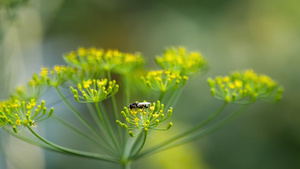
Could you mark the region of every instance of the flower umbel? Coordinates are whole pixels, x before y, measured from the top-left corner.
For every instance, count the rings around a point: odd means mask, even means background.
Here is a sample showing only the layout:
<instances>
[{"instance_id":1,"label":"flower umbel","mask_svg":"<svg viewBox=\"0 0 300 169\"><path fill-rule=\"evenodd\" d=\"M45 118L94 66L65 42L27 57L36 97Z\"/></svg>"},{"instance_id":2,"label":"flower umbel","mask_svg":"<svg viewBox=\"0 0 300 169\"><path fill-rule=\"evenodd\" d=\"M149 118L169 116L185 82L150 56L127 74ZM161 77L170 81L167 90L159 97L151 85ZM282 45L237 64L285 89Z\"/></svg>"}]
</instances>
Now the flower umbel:
<instances>
[{"instance_id":1,"label":"flower umbel","mask_svg":"<svg viewBox=\"0 0 300 169\"><path fill-rule=\"evenodd\" d=\"M53 112L54 112L54 108L51 108L48 112L46 107L45 106L45 101L41 101L41 105L37 105L37 103L34 98L29 102L21 101L17 100L13 100L6 102L2 102L1 106L0 107L0 124L4 125L7 124L13 127L14 132L18 132L17 126L30 126L34 125L35 126L37 122L44 120L52 116Z\"/></svg>"},{"instance_id":2,"label":"flower umbel","mask_svg":"<svg viewBox=\"0 0 300 169\"><path fill-rule=\"evenodd\" d=\"M29 80L28 84L23 86L18 86L14 91L11 96L12 98L20 100L30 101L32 99L38 99L43 92L44 92L45 86L41 85L40 81L36 77L36 73L31 80Z\"/></svg>"},{"instance_id":3,"label":"flower umbel","mask_svg":"<svg viewBox=\"0 0 300 169\"><path fill-rule=\"evenodd\" d=\"M88 49L81 47L82 48L78 48L77 52L74 51L69 53L64 56L65 61L69 64L77 68L87 71L88 73L89 74L98 76L100 74L104 71L111 71L118 74L126 74L143 65L144 61L140 53L124 53L114 49L109 49L105 51L104 49L88 48Z\"/></svg>"},{"instance_id":4,"label":"flower umbel","mask_svg":"<svg viewBox=\"0 0 300 169\"><path fill-rule=\"evenodd\" d=\"M108 82L108 80L106 79L99 80L99 79L91 79L84 81L81 83L79 83L77 87L78 89L81 93L81 95L78 94L78 91L71 86L70 89L71 91L74 95L75 100L82 103L95 102L99 102L105 99L110 97L116 93L118 92L119 86L116 82L115 80Z\"/></svg>"},{"instance_id":5,"label":"flower umbel","mask_svg":"<svg viewBox=\"0 0 300 169\"><path fill-rule=\"evenodd\" d=\"M188 79L188 77L186 76L182 76L177 72L164 71L160 70L160 71L149 71L146 77L142 77L143 82L150 88L156 91L158 91L165 92L170 90L174 90L178 88L183 87L186 83Z\"/></svg>"},{"instance_id":6,"label":"flower umbel","mask_svg":"<svg viewBox=\"0 0 300 169\"><path fill-rule=\"evenodd\" d=\"M187 52L185 48L183 47L179 47L177 48L170 48L166 49L163 55L163 56L156 57L156 63L165 70L178 71L180 72L180 75L188 75L186 76L193 75L203 72L207 67L207 61L203 58L201 54L197 52Z\"/></svg>"},{"instance_id":7,"label":"flower umbel","mask_svg":"<svg viewBox=\"0 0 300 169\"><path fill-rule=\"evenodd\" d=\"M117 120L116 122L122 127L129 130L140 129L145 129L143 130L147 131L150 129L154 130L158 130L162 131L170 129L173 124L170 122L166 129L157 129L156 127L162 122L166 120L172 115L173 109L172 107L168 110L166 116L164 113L164 104L161 104L160 101L155 102L148 108L135 108L131 109L126 107L124 107L124 111L120 112L126 120L126 123L122 123L121 121ZM133 136L132 130L130 135Z\"/></svg>"},{"instance_id":8,"label":"flower umbel","mask_svg":"<svg viewBox=\"0 0 300 169\"><path fill-rule=\"evenodd\" d=\"M35 80L39 84L47 86L57 87L62 84L63 84L67 81L72 79L73 75L74 75L75 69L69 66L68 67L63 65L57 65L53 67L54 68L49 70L49 69L45 67L42 67L41 70L40 76L36 74L33 76L33 80Z\"/></svg>"},{"instance_id":9,"label":"flower umbel","mask_svg":"<svg viewBox=\"0 0 300 169\"><path fill-rule=\"evenodd\" d=\"M211 94L218 99L223 100L229 103L242 103L253 102L258 99L278 101L281 97L283 90L283 88L279 86L276 82L269 77L265 75L258 75L252 70L246 70L242 72L235 72L228 76L221 77L221 76L216 77L214 80L210 78L208 79L208 83L211 89Z\"/></svg>"}]
</instances>

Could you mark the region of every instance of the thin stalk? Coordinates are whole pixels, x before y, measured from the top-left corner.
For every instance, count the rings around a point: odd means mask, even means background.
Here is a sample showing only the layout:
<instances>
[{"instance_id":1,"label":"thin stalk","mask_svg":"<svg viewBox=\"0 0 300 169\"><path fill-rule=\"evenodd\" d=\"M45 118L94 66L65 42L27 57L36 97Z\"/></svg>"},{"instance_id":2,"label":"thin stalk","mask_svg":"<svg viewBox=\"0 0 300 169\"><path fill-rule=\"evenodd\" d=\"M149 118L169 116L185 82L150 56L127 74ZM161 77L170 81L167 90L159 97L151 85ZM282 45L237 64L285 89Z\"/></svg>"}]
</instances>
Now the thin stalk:
<instances>
[{"instance_id":1,"label":"thin stalk","mask_svg":"<svg viewBox=\"0 0 300 169\"><path fill-rule=\"evenodd\" d=\"M134 155L138 154L142 149L144 146L146 142L148 132L144 131L144 136L142 144L140 147Z\"/></svg>"},{"instance_id":2,"label":"thin stalk","mask_svg":"<svg viewBox=\"0 0 300 169\"><path fill-rule=\"evenodd\" d=\"M87 152L76 150L69 148L65 148L67 147L60 146L47 140L35 132L34 131L30 126L27 126L27 127L31 132L34 135L39 139L48 145L54 148L62 151L63 152L70 154L84 157L88 158L92 158L109 162L115 163L118 161L114 158L106 155L103 155L95 153Z\"/></svg>"},{"instance_id":3,"label":"thin stalk","mask_svg":"<svg viewBox=\"0 0 300 169\"><path fill-rule=\"evenodd\" d=\"M124 80L123 78L124 82L123 80L124 84L124 88L125 87L124 91L125 105L129 105L130 103L130 82L127 74L125 75L124 76Z\"/></svg>"},{"instance_id":4,"label":"thin stalk","mask_svg":"<svg viewBox=\"0 0 300 169\"><path fill-rule=\"evenodd\" d=\"M126 74L123 76L124 90L124 105L128 106L130 103L130 83L128 74ZM123 151L124 151L124 150L126 135L120 127L117 127L117 132L118 132L121 139L121 143ZM119 118L119 115L117 115L116 118ZM117 114L119 114L118 112Z\"/></svg>"},{"instance_id":5,"label":"thin stalk","mask_svg":"<svg viewBox=\"0 0 300 169\"><path fill-rule=\"evenodd\" d=\"M162 100L164 97L166 93L165 91L161 91L160 95L158 100L161 102L162 102Z\"/></svg>"},{"instance_id":6,"label":"thin stalk","mask_svg":"<svg viewBox=\"0 0 300 169\"><path fill-rule=\"evenodd\" d=\"M115 119L114 120L120 119L119 118L119 114L117 108L116 101L115 100L115 96L113 95L112 94L111 98L113 106L114 115ZM111 75L110 71L107 71L107 75L108 81L111 81Z\"/></svg>"},{"instance_id":7,"label":"thin stalk","mask_svg":"<svg viewBox=\"0 0 300 169\"><path fill-rule=\"evenodd\" d=\"M113 132L114 135L114 128L112 126L111 119L106 115L108 114L105 109L103 104L100 102L99 103L99 109L103 116L103 119L109 123L106 123L109 130ZM100 121L100 125L101 124L101 120L98 118L96 118ZM97 114L96 112L95 114Z\"/></svg>"},{"instance_id":8,"label":"thin stalk","mask_svg":"<svg viewBox=\"0 0 300 169\"><path fill-rule=\"evenodd\" d=\"M213 115L203 122L197 125L191 129L184 132L162 143L147 150L139 155L136 156L132 159L136 159L146 155L163 147L177 140L190 134L199 129L207 124L211 121L223 111L227 104L227 103L223 102L225 103L220 107L218 111L216 111Z\"/></svg>"},{"instance_id":9,"label":"thin stalk","mask_svg":"<svg viewBox=\"0 0 300 169\"><path fill-rule=\"evenodd\" d=\"M112 153L111 149L108 148L107 145L105 145L101 142L90 135L83 132L77 129L77 128L66 122L57 116L54 115L53 118L60 123L80 136L88 141L89 141L99 146L104 149L105 149L106 152L111 153Z\"/></svg>"},{"instance_id":10,"label":"thin stalk","mask_svg":"<svg viewBox=\"0 0 300 169\"><path fill-rule=\"evenodd\" d=\"M168 109L169 107L174 105L177 101L179 97L182 90L183 89L179 89L175 91L172 93L172 95L170 99L168 99L168 101L165 107L166 108Z\"/></svg>"},{"instance_id":11,"label":"thin stalk","mask_svg":"<svg viewBox=\"0 0 300 169\"><path fill-rule=\"evenodd\" d=\"M134 139L135 138L128 138L126 141L124 148L123 154L121 160L121 162L120 160L122 166L129 165L127 164L129 161L130 155L132 148L133 147L135 142Z\"/></svg>"},{"instance_id":12,"label":"thin stalk","mask_svg":"<svg viewBox=\"0 0 300 169\"><path fill-rule=\"evenodd\" d=\"M130 80L129 82L128 74L126 74L123 76L124 90L124 103L125 105L129 105L130 103ZM121 140L120 139L121 143L121 147L123 152L121 153L124 153L125 149L125 145L126 133L123 132L122 128L118 127L117 126L117 131Z\"/></svg>"},{"instance_id":13,"label":"thin stalk","mask_svg":"<svg viewBox=\"0 0 300 169\"><path fill-rule=\"evenodd\" d=\"M93 107L91 104L88 103L86 104L89 111L92 117L92 118L98 127L101 132L103 129L101 125L101 122L97 115L96 109L95 111Z\"/></svg>"},{"instance_id":14,"label":"thin stalk","mask_svg":"<svg viewBox=\"0 0 300 169\"><path fill-rule=\"evenodd\" d=\"M116 140L116 139L109 128L108 128L106 123L105 120L104 120L99 107L98 103L95 103L95 106L98 113L99 117L102 122L105 129L114 145L116 146L116 149L120 150L120 147Z\"/></svg>"},{"instance_id":15,"label":"thin stalk","mask_svg":"<svg viewBox=\"0 0 300 169\"><path fill-rule=\"evenodd\" d=\"M49 146L36 141L29 138L23 136L12 131L5 126L3 127L5 131L9 133L15 137L23 141L33 145L38 146L42 148L48 149L49 150L53 150L51 151L55 150L55 149Z\"/></svg>"},{"instance_id":16,"label":"thin stalk","mask_svg":"<svg viewBox=\"0 0 300 169\"><path fill-rule=\"evenodd\" d=\"M103 128L103 125L100 119L97 115L97 110L95 110L95 107L91 106L90 105L90 109L91 109L93 113L92 112L93 120L94 118L96 122L100 124L98 126L102 133L103 133L107 134L105 135L109 137L111 136L106 135L108 134L105 130L105 128ZM103 104L102 103L102 102L97 103L99 104L99 109L103 117L104 121L108 121L107 126L110 131L113 131L113 129L111 125L109 117L107 117L107 114ZM117 152L116 147L116 146L110 144L110 146L114 146L115 151ZM108 137L104 137L106 138Z\"/></svg>"},{"instance_id":17,"label":"thin stalk","mask_svg":"<svg viewBox=\"0 0 300 169\"><path fill-rule=\"evenodd\" d=\"M131 162L129 161L124 162L126 163L122 163L122 169L131 169Z\"/></svg>"},{"instance_id":18,"label":"thin stalk","mask_svg":"<svg viewBox=\"0 0 300 169\"><path fill-rule=\"evenodd\" d=\"M246 109L249 104L248 105L244 105L235 112L231 114L231 115L219 122L214 126L212 126L212 127L202 131L202 132L195 134L195 135L184 140L182 140L175 144L169 145L158 150L154 151L149 154L146 155L148 155L156 153L169 149L194 141L206 136L221 128L226 125L230 122L236 118ZM144 155L143 157L145 157Z\"/></svg>"},{"instance_id":19,"label":"thin stalk","mask_svg":"<svg viewBox=\"0 0 300 169\"><path fill-rule=\"evenodd\" d=\"M80 113L71 105L61 92L57 86L56 88L55 88L57 92L63 101L74 114L90 131L94 134L99 136L99 135L95 129L90 125L88 121L86 121ZM101 139L101 136L100 137Z\"/></svg>"},{"instance_id":20,"label":"thin stalk","mask_svg":"<svg viewBox=\"0 0 300 169\"><path fill-rule=\"evenodd\" d=\"M99 119L99 114L95 109L94 107L89 104L87 104L88 108L93 119L99 128L100 131L102 132L106 132L104 128L103 130L103 125L102 123L106 121L109 123L105 125L107 126L107 128L112 131L113 131L109 118L105 115L107 114L100 101L100 103L99 103L94 103L96 104L100 104L98 105L99 107L99 111L101 114L101 116L103 120L102 121L100 117ZM98 117L97 115L98 113ZM102 113L103 112L105 113Z\"/></svg>"},{"instance_id":21,"label":"thin stalk","mask_svg":"<svg viewBox=\"0 0 300 169\"><path fill-rule=\"evenodd\" d=\"M116 102L115 95L112 95L111 98L112 103L113 107L114 116L113 121L119 120L120 118L119 113ZM124 148L125 144L123 140L124 140L123 137L124 139L122 132L119 127L117 127L117 131L119 136L120 139L121 137L121 144L120 148L121 148L123 152L124 150ZM107 75L108 81L109 81L113 80L111 78L111 72L109 71L107 71Z\"/></svg>"}]
</instances>

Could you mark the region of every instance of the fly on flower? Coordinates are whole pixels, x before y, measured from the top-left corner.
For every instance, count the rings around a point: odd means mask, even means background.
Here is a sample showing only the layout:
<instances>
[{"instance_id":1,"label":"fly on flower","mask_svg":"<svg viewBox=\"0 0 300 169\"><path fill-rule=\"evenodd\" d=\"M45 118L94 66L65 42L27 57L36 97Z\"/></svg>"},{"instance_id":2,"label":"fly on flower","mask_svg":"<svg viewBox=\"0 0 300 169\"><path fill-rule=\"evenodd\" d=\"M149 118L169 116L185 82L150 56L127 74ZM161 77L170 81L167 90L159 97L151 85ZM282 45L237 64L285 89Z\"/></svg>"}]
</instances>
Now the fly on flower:
<instances>
[{"instance_id":1,"label":"fly on flower","mask_svg":"<svg viewBox=\"0 0 300 169\"><path fill-rule=\"evenodd\" d=\"M149 102L141 102L139 103L134 103L130 104L128 108L132 109L135 108L148 108L151 103Z\"/></svg>"}]
</instances>

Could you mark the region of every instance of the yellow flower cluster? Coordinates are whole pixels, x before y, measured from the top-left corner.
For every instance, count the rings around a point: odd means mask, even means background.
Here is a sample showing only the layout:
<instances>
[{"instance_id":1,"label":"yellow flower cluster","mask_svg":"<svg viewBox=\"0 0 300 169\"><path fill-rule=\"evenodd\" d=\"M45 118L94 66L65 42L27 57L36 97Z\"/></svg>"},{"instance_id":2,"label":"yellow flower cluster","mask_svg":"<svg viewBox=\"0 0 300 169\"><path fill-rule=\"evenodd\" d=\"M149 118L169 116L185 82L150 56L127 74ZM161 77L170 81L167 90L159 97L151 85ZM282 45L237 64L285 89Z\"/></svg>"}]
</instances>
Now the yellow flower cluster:
<instances>
[{"instance_id":1,"label":"yellow flower cluster","mask_svg":"<svg viewBox=\"0 0 300 169\"><path fill-rule=\"evenodd\" d=\"M48 68L44 67L41 68L40 76L39 77L36 73L33 78L33 79L36 83L48 86L57 87L62 84L71 79L76 71L75 69L69 66L68 67L63 65L55 65L52 70L51 68L50 71Z\"/></svg>"},{"instance_id":2,"label":"yellow flower cluster","mask_svg":"<svg viewBox=\"0 0 300 169\"><path fill-rule=\"evenodd\" d=\"M160 71L151 71L145 76L147 77L142 77L143 82L150 88L157 91L165 92L170 90L174 90L185 85L188 79L188 77L186 76L181 76L178 72L174 72L166 71L158 70Z\"/></svg>"},{"instance_id":3,"label":"yellow flower cluster","mask_svg":"<svg viewBox=\"0 0 300 169\"><path fill-rule=\"evenodd\" d=\"M211 94L218 99L223 100L229 103L247 103L252 102L258 99L266 100L271 99L276 101L280 99L283 91L282 87L279 87L277 83L269 77L265 75L258 75L252 70L246 70L242 72L235 72L228 76L221 77L221 76L216 77L214 80L210 78L208 79L208 83L211 89Z\"/></svg>"},{"instance_id":4,"label":"yellow flower cluster","mask_svg":"<svg viewBox=\"0 0 300 169\"><path fill-rule=\"evenodd\" d=\"M104 49L88 48L88 49L80 47L77 51L73 51L69 53L64 56L65 61L72 66L73 66L82 70L84 70L90 73L92 72L100 74L104 71L110 71L119 74L127 74L133 71L137 68L142 66L144 63L144 61L140 53L134 53L136 54L128 53L123 53L117 50L114 50L110 49L105 51Z\"/></svg>"},{"instance_id":5,"label":"yellow flower cluster","mask_svg":"<svg viewBox=\"0 0 300 169\"><path fill-rule=\"evenodd\" d=\"M8 125L12 126L14 132L18 132L17 126L29 126L36 125L37 122L44 120L48 118L53 114L54 110L52 107L48 112L46 107L45 106L45 101L41 101L41 104L37 106L37 102L33 98L32 100L28 102L16 100L12 100L5 102L1 102L0 105L0 124L3 125L10 124Z\"/></svg>"},{"instance_id":6,"label":"yellow flower cluster","mask_svg":"<svg viewBox=\"0 0 300 169\"><path fill-rule=\"evenodd\" d=\"M131 109L126 107L124 107L124 111L120 112L126 120L126 123L122 123L121 121L117 120L117 124L126 129L130 130L139 129L143 129L148 132L149 129L156 130L160 130L162 131L167 130L171 128L173 124L170 122L168 126L164 129L156 129L157 126L162 122L166 120L172 115L173 109L171 108L167 111L167 115L164 114L164 104L161 104L160 101L155 102L152 105L147 108L135 108ZM132 137L134 136L132 131L128 132Z\"/></svg>"},{"instance_id":7,"label":"yellow flower cluster","mask_svg":"<svg viewBox=\"0 0 300 169\"><path fill-rule=\"evenodd\" d=\"M84 81L81 83L79 83L77 87L81 93L79 96L77 89L74 89L71 85L70 89L71 91L74 95L75 100L82 103L95 102L99 102L105 99L110 97L116 93L118 92L119 86L116 82L115 80L108 82L108 80L106 79L98 80L100 79L92 79L94 80L89 79L89 80Z\"/></svg>"},{"instance_id":8,"label":"yellow flower cluster","mask_svg":"<svg viewBox=\"0 0 300 169\"><path fill-rule=\"evenodd\" d=\"M40 84L39 82L33 79L32 79L26 84L28 85L19 86L14 90L11 96L12 98L20 100L29 101L32 99L38 99L43 92L45 86L41 85Z\"/></svg>"},{"instance_id":9,"label":"yellow flower cluster","mask_svg":"<svg viewBox=\"0 0 300 169\"><path fill-rule=\"evenodd\" d=\"M186 52L186 49L182 47L177 47L179 48L170 48L165 51L163 55L156 58L156 63L161 67L166 70L175 71L179 71L181 75L188 75L186 76L197 74L203 72L207 67L207 61L203 58L201 54L197 52Z\"/></svg>"}]
</instances>

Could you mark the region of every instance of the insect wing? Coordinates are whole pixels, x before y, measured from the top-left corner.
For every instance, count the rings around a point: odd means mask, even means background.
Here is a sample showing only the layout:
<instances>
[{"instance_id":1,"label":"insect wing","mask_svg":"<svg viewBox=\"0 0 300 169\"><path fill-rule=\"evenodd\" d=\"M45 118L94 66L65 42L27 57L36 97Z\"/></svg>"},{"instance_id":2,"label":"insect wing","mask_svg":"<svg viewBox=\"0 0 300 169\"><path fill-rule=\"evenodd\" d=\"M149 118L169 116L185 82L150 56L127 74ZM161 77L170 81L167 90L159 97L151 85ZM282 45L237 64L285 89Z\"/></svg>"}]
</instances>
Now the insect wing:
<instances>
[{"instance_id":1,"label":"insect wing","mask_svg":"<svg viewBox=\"0 0 300 169\"><path fill-rule=\"evenodd\" d=\"M151 104L150 102L142 102L138 103L139 106L143 106L143 105L147 106Z\"/></svg>"}]
</instances>

